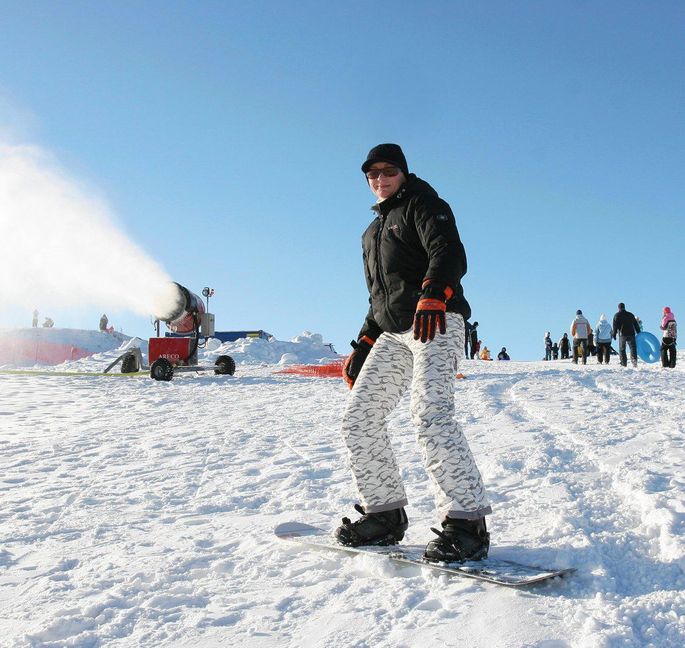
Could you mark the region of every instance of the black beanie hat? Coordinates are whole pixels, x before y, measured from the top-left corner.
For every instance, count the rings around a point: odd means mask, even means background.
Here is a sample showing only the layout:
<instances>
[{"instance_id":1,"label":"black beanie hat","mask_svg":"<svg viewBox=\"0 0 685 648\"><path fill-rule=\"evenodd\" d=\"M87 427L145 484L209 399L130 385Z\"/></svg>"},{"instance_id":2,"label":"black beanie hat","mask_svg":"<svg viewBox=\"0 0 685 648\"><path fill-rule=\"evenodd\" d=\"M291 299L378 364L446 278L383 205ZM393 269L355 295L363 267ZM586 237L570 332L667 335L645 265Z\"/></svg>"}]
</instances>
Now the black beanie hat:
<instances>
[{"instance_id":1,"label":"black beanie hat","mask_svg":"<svg viewBox=\"0 0 685 648\"><path fill-rule=\"evenodd\" d=\"M395 165L403 172L405 176L409 175L407 162L400 145L389 143L380 144L371 149L368 154L366 159L361 168L365 174L373 164L380 162L384 162Z\"/></svg>"}]
</instances>

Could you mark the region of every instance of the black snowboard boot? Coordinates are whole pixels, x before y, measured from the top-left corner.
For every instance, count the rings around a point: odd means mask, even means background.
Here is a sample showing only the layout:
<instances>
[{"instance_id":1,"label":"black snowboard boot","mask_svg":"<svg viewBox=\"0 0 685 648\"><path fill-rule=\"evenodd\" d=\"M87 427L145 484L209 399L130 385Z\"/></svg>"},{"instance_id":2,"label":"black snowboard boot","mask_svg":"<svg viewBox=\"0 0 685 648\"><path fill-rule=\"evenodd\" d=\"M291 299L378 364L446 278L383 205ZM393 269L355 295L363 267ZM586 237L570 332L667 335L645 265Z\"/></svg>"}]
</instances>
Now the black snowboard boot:
<instances>
[{"instance_id":1,"label":"black snowboard boot","mask_svg":"<svg viewBox=\"0 0 685 648\"><path fill-rule=\"evenodd\" d=\"M404 533L408 527L408 519L403 508L394 509L387 511L375 513L366 513L361 505L355 504L355 509L363 516L354 522L344 516L341 526L337 528L334 535L338 542L343 545L356 547L369 545L382 546L395 544L403 539Z\"/></svg>"},{"instance_id":2,"label":"black snowboard boot","mask_svg":"<svg viewBox=\"0 0 685 648\"><path fill-rule=\"evenodd\" d=\"M472 560L480 560L487 557L490 541L490 535L487 531L484 517L477 520L473 520L446 518L442 525L442 531L432 528L431 529L438 537L430 541L427 546L424 555L425 559L432 562L462 562Z\"/></svg>"}]
</instances>

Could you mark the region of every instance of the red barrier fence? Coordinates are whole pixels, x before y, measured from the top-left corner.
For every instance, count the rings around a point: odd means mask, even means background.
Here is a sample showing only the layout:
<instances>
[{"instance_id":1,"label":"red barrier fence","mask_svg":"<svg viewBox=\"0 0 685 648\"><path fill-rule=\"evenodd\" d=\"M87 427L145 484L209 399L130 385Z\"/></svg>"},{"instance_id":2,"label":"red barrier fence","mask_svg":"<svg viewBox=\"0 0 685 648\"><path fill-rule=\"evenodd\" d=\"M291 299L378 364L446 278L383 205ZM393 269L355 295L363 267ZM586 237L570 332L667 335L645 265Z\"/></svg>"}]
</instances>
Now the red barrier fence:
<instances>
[{"instance_id":1,"label":"red barrier fence","mask_svg":"<svg viewBox=\"0 0 685 648\"><path fill-rule=\"evenodd\" d=\"M327 378L342 378L342 368L344 363L344 359L321 365L295 365L289 366L273 373L282 374L291 374Z\"/></svg>"}]
</instances>

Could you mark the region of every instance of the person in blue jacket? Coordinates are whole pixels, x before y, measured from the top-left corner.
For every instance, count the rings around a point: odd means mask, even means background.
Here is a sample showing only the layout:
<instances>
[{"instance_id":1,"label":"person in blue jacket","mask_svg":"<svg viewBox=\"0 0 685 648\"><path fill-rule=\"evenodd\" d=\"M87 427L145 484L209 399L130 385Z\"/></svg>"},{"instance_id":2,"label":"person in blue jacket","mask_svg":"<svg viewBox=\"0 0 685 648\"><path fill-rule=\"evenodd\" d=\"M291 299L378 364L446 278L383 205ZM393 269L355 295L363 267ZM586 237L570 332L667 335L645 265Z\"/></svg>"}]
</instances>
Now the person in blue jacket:
<instances>
[{"instance_id":1,"label":"person in blue jacket","mask_svg":"<svg viewBox=\"0 0 685 648\"><path fill-rule=\"evenodd\" d=\"M609 364L610 360L612 336L612 327L607 320L605 315L602 313L595 328L595 335L597 350L597 357L599 364L605 363Z\"/></svg>"}]
</instances>

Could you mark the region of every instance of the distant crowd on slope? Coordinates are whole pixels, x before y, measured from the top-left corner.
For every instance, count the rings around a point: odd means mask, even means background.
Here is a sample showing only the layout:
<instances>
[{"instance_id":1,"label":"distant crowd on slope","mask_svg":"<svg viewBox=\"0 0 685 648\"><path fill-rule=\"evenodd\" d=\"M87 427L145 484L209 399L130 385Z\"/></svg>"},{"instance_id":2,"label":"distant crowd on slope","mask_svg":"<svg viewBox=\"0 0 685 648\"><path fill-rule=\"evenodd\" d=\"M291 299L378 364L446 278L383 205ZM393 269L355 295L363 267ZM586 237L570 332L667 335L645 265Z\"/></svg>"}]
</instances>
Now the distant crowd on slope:
<instances>
[{"instance_id":1,"label":"distant crowd on slope","mask_svg":"<svg viewBox=\"0 0 685 648\"><path fill-rule=\"evenodd\" d=\"M477 358L488 361L492 360L491 353L487 346L483 345L482 341L478 337L478 333L477 329L480 324L476 321L472 324L465 320L465 358L470 359ZM503 346L497 357L497 360L506 361L511 360L507 352L506 347Z\"/></svg>"},{"instance_id":2,"label":"distant crowd on slope","mask_svg":"<svg viewBox=\"0 0 685 648\"><path fill-rule=\"evenodd\" d=\"M596 356L599 364L609 364L611 355L619 355L621 366L627 366L627 349L629 349L632 366L636 367L638 362L636 337L643 329L641 319L626 309L625 304L621 302L611 324L607 320L604 314L601 315L594 329L579 308L576 312L576 316L570 326L571 340L568 333L564 333L558 343L552 341L550 331L546 332L544 340L545 350L544 360L568 359L572 349L572 362L586 364L588 356ZM676 358L677 325L674 314L669 307L664 307L660 325L662 336L660 351L662 366L666 368L676 368ZM618 354L610 344L618 337L619 349Z\"/></svg>"},{"instance_id":3,"label":"distant crowd on slope","mask_svg":"<svg viewBox=\"0 0 685 648\"><path fill-rule=\"evenodd\" d=\"M114 332L114 326L108 326L109 321L107 315L103 314L100 318L99 323L99 330L110 334ZM38 309L34 309L32 316L32 328L38 328L39 313ZM49 317L45 317L42 327L46 328L50 328L54 327L54 323L53 319Z\"/></svg>"}]
</instances>

